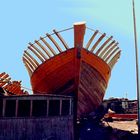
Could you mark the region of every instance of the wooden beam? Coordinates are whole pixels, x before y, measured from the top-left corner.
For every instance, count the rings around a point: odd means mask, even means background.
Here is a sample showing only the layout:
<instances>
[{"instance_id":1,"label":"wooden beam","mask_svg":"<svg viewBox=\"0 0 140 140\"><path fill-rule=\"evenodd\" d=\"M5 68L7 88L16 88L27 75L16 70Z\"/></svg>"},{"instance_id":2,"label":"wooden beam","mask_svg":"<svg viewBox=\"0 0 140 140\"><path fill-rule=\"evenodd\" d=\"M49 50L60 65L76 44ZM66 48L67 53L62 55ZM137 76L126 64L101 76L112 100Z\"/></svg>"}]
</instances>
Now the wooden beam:
<instances>
[{"instance_id":1,"label":"wooden beam","mask_svg":"<svg viewBox=\"0 0 140 140\"><path fill-rule=\"evenodd\" d=\"M29 64L32 71L33 71L37 68L35 67L34 67L30 61L25 57L23 55L23 59Z\"/></svg>"},{"instance_id":2,"label":"wooden beam","mask_svg":"<svg viewBox=\"0 0 140 140\"><path fill-rule=\"evenodd\" d=\"M0 74L0 79L4 74L5 76L5 72L1 73Z\"/></svg>"},{"instance_id":3,"label":"wooden beam","mask_svg":"<svg viewBox=\"0 0 140 140\"><path fill-rule=\"evenodd\" d=\"M99 57L103 58L102 57L108 49L109 48L115 43L115 40L114 40L102 51L99 55Z\"/></svg>"},{"instance_id":4,"label":"wooden beam","mask_svg":"<svg viewBox=\"0 0 140 140\"><path fill-rule=\"evenodd\" d=\"M60 34L55 30L52 31L55 33L56 37L57 36L64 46L66 50L69 49L68 45L67 44Z\"/></svg>"},{"instance_id":5,"label":"wooden beam","mask_svg":"<svg viewBox=\"0 0 140 140\"><path fill-rule=\"evenodd\" d=\"M104 61L106 59L109 54L110 54L113 49L115 49L115 48L119 43L118 42L116 43L111 47L109 48L108 49L102 58Z\"/></svg>"},{"instance_id":6,"label":"wooden beam","mask_svg":"<svg viewBox=\"0 0 140 140\"><path fill-rule=\"evenodd\" d=\"M35 69L38 67L34 62L28 55L24 53L24 55L23 56L32 64Z\"/></svg>"},{"instance_id":7,"label":"wooden beam","mask_svg":"<svg viewBox=\"0 0 140 140\"><path fill-rule=\"evenodd\" d=\"M28 70L30 77L32 75L33 71L32 67L31 66L29 62L28 64L28 62L23 56L23 61L27 69L27 72Z\"/></svg>"},{"instance_id":8,"label":"wooden beam","mask_svg":"<svg viewBox=\"0 0 140 140\"><path fill-rule=\"evenodd\" d=\"M49 58L53 56L47 51L47 50L39 41L35 40L35 43L42 48L42 50L46 53Z\"/></svg>"},{"instance_id":9,"label":"wooden beam","mask_svg":"<svg viewBox=\"0 0 140 140\"><path fill-rule=\"evenodd\" d=\"M115 64L118 60L120 56L121 51L117 52L119 53L115 53L117 54L112 58L108 64L110 66L111 70Z\"/></svg>"},{"instance_id":10,"label":"wooden beam","mask_svg":"<svg viewBox=\"0 0 140 140\"><path fill-rule=\"evenodd\" d=\"M3 82L4 83L0 83L0 87L1 87L6 84L4 81L7 80L5 79L9 77L9 75L5 73L1 78Z\"/></svg>"},{"instance_id":11,"label":"wooden beam","mask_svg":"<svg viewBox=\"0 0 140 140\"><path fill-rule=\"evenodd\" d=\"M27 52L29 51L24 51L25 54L29 57L31 58L29 59L32 59L34 63L38 66L39 66L39 63L30 55L31 54Z\"/></svg>"},{"instance_id":12,"label":"wooden beam","mask_svg":"<svg viewBox=\"0 0 140 140\"><path fill-rule=\"evenodd\" d=\"M49 49L52 53L54 55L56 55L57 54L53 48L48 44L44 38L40 37L40 39Z\"/></svg>"},{"instance_id":13,"label":"wooden beam","mask_svg":"<svg viewBox=\"0 0 140 140\"><path fill-rule=\"evenodd\" d=\"M31 77L32 73L31 69L30 68L30 67L27 62L23 59L24 64L27 70L30 77Z\"/></svg>"},{"instance_id":14,"label":"wooden beam","mask_svg":"<svg viewBox=\"0 0 140 140\"><path fill-rule=\"evenodd\" d=\"M88 42L86 46L87 51L89 47L94 39L98 33L100 31L96 30Z\"/></svg>"},{"instance_id":15,"label":"wooden beam","mask_svg":"<svg viewBox=\"0 0 140 140\"><path fill-rule=\"evenodd\" d=\"M98 55L99 55L99 54L103 49L108 42L114 37L112 36L106 40L101 46L95 54Z\"/></svg>"},{"instance_id":16,"label":"wooden beam","mask_svg":"<svg viewBox=\"0 0 140 140\"><path fill-rule=\"evenodd\" d=\"M117 47L104 61L107 62L108 62L108 61L119 49L119 47Z\"/></svg>"},{"instance_id":17,"label":"wooden beam","mask_svg":"<svg viewBox=\"0 0 140 140\"><path fill-rule=\"evenodd\" d=\"M60 52L62 52L62 50L58 44L53 38L50 34L46 34L47 36L52 42L58 50Z\"/></svg>"},{"instance_id":18,"label":"wooden beam","mask_svg":"<svg viewBox=\"0 0 140 140\"><path fill-rule=\"evenodd\" d=\"M91 52L93 52L97 46L105 36L107 34L103 33L105 34L102 34L95 44L93 46L90 51Z\"/></svg>"},{"instance_id":19,"label":"wooden beam","mask_svg":"<svg viewBox=\"0 0 140 140\"><path fill-rule=\"evenodd\" d=\"M42 50L39 50L36 46L31 43L28 44L32 46L30 47L32 47L41 55L39 56L43 56L41 57L45 59L45 60L49 59L40 51Z\"/></svg>"},{"instance_id":20,"label":"wooden beam","mask_svg":"<svg viewBox=\"0 0 140 140\"><path fill-rule=\"evenodd\" d=\"M76 48L80 48L78 47L82 48L83 46L84 36L85 34L86 26L85 22L76 22L78 23L74 23L74 47Z\"/></svg>"},{"instance_id":21,"label":"wooden beam","mask_svg":"<svg viewBox=\"0 0 140 140\"><path fill-rule=\"evenodd\" d=\"M29 49L37 56L40 61L41 59L41 62L44 62L44 60L34 49L30 46L27 48Z\"/></svg>"}]
</instances>

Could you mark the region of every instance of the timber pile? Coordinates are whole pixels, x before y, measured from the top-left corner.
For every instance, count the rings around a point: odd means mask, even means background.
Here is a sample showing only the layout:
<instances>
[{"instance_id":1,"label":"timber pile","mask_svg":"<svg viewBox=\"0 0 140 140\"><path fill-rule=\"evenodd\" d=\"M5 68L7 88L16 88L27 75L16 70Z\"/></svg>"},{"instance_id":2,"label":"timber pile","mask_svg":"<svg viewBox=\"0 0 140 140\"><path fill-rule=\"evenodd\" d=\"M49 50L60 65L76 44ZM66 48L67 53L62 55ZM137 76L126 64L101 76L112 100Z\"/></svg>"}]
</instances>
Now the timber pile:
<instances>
[{"instance_id":1,"label":"timber pile","mask_svg":"<svg viewBox=\"0 0 140 140\"><path fill-rule=\"evenodd\" d=\"M24 93L24 95L28 93L21 88L21 81L11 81L11 77L7 74L4 72L2 73L0 73L0 90L1 88L0 93L2 95L9 95L7 96L16 95L23 95Z\"/></svg>"}]
</instances>

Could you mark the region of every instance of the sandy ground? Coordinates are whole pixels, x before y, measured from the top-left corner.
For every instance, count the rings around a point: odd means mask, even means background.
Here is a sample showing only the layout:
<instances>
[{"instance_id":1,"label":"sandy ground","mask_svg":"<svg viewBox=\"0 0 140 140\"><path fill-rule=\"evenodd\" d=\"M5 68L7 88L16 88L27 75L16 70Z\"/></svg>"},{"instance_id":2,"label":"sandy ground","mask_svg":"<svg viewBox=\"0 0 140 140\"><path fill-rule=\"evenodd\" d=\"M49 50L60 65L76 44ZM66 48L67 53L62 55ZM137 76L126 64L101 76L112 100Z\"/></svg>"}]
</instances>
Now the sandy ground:
<instances>
[{"instance_id":1,"label":"sandy ground","mask_svg":"<svg viewBox=\"0 0 140 140\"><path fill-rule=\"evenodd\" d=\"M109 123L105 122L104 121L105 125L108 125L112 127L112 128L121 129L119 130L129 131L136 134L138 133L138 128L137 127L136 120L132 120L134 121L119 121L107 122Z\"/></svg>"}]
</instances>

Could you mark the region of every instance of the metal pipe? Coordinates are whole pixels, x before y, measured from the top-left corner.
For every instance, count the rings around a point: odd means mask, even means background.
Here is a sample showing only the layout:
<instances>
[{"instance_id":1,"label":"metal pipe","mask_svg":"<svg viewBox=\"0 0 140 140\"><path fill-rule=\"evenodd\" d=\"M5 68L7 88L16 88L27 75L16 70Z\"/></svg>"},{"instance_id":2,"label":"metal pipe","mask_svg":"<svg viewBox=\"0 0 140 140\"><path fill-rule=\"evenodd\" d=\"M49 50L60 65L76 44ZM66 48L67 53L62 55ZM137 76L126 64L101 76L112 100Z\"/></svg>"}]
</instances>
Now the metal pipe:
<instances>
[{"instance_id":1,"label":"metal pipe","mask_svg":"<svg viewBox=\"0 0 140 140\"><path fill-rule=\"evenodd\" d=\"M136 61L135 59L136 67L136 82L137 94L138 108L138 134L140 134L140 92L139 77L139 69L138 54L138 50L137 39L136 24L135 8L135 5L134 0L132 0L133 10L133 18L134 32L135 46L135 57Z\"/></svg>"}]
</instances>

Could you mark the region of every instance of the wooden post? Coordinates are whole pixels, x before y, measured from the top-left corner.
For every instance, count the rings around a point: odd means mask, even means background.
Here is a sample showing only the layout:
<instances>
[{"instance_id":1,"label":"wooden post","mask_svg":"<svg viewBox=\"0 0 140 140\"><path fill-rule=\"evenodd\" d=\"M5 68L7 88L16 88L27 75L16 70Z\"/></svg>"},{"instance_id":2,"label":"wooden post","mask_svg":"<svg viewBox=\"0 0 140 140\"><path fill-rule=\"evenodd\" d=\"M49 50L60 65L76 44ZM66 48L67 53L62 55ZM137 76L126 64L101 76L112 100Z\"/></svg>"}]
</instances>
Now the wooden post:
<instances>
[{"instance_id":1,"label":"wooden post","mask_svg":"<svg viewBox=\"0 0 140 140\"><path fill-rule=\"evenodd\" d=\"M16 100L16 108L15 113L15 117L18 117L18 100Z\"/></svg>"},{"instance_id":2,"label":"wooden post","mask_svg":"<svg viewBox=\"0 0 140 140\"><path fill-rule=\"evenodd\" d=\"M60 99L60 103L59 114L61 117L62 113L62 99Z\"/></svg>"},{"instance_id":3,"label":"wooden post","mask_svg":"<svg viewBox=\"0 0 140 140\"><path fill-rule=\"evenodd\" d=\"M47 118L49 115L49 99L47 99Z\"/></svg>"},{"instance_id":4,"label":"wooden post","mask_svg":"<svg viewBox=\"0 0 140 140\"><path fill-rule=\"evenodd\" d=\"M79 138L77 130L77 115L78 99L78 95L79 87L78 89L79 85L80 73L81 57L81 50L83 46L83 43L85 31L86 27L85 22L77 22L79 23L75 23L74 26L74 39L75 55L75 83L74 87L75 85L74 105L74 140L78 140Z\"/></svg>"},{"instance_id":5,"label":"wooden post","mask_svg":"<svg viewBox=\"0 0 140 140\"><path fill-rule=\"evenodd\" d=\"M5 117L5 113L6 105L6 101L7 100L3 99L3 108L2 113L2 117Z\"/></svg>"},{"instance_id":6,"label":"wooden post","mask_svg":"<svg viewBox=\"0 0 140 140\"><path fill-rule=\"evenodd\" d=\"M30 117L32 117L33 104L33 100L30 100Z\"/></svg>"}]
</instances>

